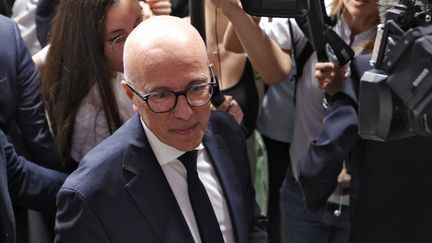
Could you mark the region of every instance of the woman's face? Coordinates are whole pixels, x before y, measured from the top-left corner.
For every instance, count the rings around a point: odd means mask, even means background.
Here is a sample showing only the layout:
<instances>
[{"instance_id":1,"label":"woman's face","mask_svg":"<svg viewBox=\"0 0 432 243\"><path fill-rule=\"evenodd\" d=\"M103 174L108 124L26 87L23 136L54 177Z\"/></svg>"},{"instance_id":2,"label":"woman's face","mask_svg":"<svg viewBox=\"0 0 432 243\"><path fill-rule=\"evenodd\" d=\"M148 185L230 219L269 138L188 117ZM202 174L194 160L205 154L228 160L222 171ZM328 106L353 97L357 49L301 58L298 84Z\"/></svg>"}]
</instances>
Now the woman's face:
<instances>
[{"instance_id":1,"label":"woman's face","mask_svg":"<svg viewBox=\"0 0 432 243\"><path fill-rule=\"evenodd\" d=\"M119 0L108 9L106 16L104 35L105 42L104 49L104 53L108 70L111 72L123 72L123 49L125 41L130 32L142 21L142 15L141 8L137 0Z\"/></svg>"},{"instance_id":2,"label":"woman's face","mask_svg":"<svg viewBox=\"0 0 432 243\"><path fill-rule=\"evenodd\" d=\"M352 17L357 18L378 18L378 3L377 5L378 0L343 0L343 1L345 8Z\"/></svg>"}]
</instances>

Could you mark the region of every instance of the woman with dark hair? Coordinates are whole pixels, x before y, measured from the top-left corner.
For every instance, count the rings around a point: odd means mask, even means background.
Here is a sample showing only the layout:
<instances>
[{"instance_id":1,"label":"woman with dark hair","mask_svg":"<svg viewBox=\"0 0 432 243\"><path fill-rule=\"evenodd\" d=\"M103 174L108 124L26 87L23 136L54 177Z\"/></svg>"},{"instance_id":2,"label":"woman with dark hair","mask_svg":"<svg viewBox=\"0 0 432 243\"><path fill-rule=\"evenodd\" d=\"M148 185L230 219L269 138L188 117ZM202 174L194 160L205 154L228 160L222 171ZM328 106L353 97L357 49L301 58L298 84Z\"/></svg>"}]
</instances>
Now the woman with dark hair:
<instances>
[{"instance_id":1,"label":"woman with dark hair","mask_svg":"<svg viewBox=\"0 0 432 243\"><path fill-rule=\"evenodd\" d=\"M123 45L128 35L143 19L141 8L137 0L64 0L59 3L52 27L47 56L42 68L42 79L41 86L44 101L53 134L67 169L73 169L85 154L96 145L115 131L126 120L130 117L133 111L130 102L124 95L120 85L123 69Z\"/></svg>"}]
</instances>

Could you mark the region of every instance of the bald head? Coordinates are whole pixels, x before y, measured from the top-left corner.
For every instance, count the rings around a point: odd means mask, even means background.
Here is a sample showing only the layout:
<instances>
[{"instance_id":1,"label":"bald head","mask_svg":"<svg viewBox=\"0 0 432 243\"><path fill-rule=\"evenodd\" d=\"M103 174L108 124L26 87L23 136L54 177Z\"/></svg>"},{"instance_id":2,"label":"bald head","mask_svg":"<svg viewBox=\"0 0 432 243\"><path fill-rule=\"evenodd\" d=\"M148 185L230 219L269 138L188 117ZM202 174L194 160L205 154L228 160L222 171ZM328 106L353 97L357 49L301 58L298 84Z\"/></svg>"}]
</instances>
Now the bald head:
<instances>
[{"instance_id":1,"label":"bald head","mask_svg":"<svg viewBox=\"0 0 432 243\"><path fill-rule=\"evenodd\" d=\"M187 60L187 58L197 58L198 56L207 64L207 56L205 44L198 31L189 23L183 19L171 16L155 16L144 21L135 28L128 37L124 49L124 69L126 78L132 81L142 79L143 72L150 71L148 68L154 67L156 65L165 65L168 69L168 65L179 60Z\"/></svg>"},{"instance_id":2,"label":"bald head","mask_svg":"<svg viewBox=\"0 0 432 243\"><path fill-rule=\"evenodd\" d=\"M123 81L122 85L128 97L132 100L133 106L147 126L160 141L181 151L189 151L195 149L201 142L208 125L211 109L209 100L212 92L209 83L211 79L205 45L200 35L190 24L179 18L167 16L155 16L143 22L131 32L125 44L124 51L124 65L125 77L131 84ZM194 103L205 101L199 105ZM144 99L142 95L146 95Z\"/></svg>"}]
</instances>

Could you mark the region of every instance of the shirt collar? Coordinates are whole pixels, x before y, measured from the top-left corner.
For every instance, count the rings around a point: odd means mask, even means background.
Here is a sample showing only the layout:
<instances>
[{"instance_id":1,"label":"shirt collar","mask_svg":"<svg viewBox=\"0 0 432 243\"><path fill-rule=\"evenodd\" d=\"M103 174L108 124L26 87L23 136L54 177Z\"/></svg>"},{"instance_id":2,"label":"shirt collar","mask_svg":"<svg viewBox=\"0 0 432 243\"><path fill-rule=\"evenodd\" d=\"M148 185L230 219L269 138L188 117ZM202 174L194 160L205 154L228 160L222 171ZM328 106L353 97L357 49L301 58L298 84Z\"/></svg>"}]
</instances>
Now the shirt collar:
<instances>
[{"instance_id":1,"label":"shirt collar","mask_svg":"<svg viewBox=\"0 0 432 243\"><path fill-rule=\"evenodd\" d=\"M185 151L181 151L169 145L165 144L158 139L154 133L150 130L142 119L140 119L151 148L154 153L156 158L160 164L162 166L176 159L180 156L185 153ZM204 146L201 142L196 149L196 150L200 150L204 149Z\"/></svg>"},{"instance_id":2,"label":"shirt collar","mask_svg":"<svg viewBox=\"0 0 432 243\"><path fill-rule=\"evenodd\" d=\"M351 30L344 16L342 15L339 17L340 21L339 20L335 27L336 28L339 35L346 43L349 43L350 41ZM369 30L362 32L355 36L352 45L350 46L355 48L355 47L364 41L371 36L375 35L377 30L376 26L372 26Z\"/></svg>"}]
</instances>

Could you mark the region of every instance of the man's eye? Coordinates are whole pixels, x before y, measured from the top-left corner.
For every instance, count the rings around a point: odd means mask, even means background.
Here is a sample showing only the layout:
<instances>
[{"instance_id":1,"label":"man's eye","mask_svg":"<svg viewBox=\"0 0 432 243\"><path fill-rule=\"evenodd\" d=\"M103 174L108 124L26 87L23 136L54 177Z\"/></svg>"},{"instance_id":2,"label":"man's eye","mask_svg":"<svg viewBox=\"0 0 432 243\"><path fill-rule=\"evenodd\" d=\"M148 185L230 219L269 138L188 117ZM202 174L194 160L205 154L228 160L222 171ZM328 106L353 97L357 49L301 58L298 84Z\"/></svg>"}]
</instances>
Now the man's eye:
<instances>
[{"instance_id":1,"label":"man's eye","mask_svg":"<svg viewBox=\"0 0 432 243\"><path fill-rule=\"evenodd\" d=\"M208 86L207 84L200 84L198 85L194 85L189 88L189 92L198 93L199 93L205 90Z\"/></svg>"},{"instance_id":2,"label":"man's eye","mask_svg":"<svg viewBox=\"0 0 432 243\"><path fill-rule=\"evenodd\" d=\"M157 100L169 98L171 95L171 93L169 92L155 92L151 94L150 98L155 99L159 99Z\"/></svg>"}]
</instances>

